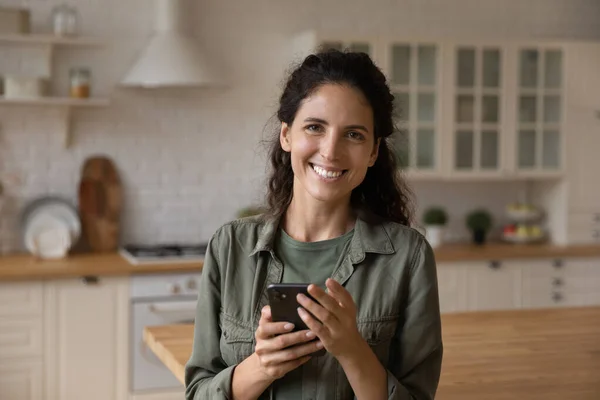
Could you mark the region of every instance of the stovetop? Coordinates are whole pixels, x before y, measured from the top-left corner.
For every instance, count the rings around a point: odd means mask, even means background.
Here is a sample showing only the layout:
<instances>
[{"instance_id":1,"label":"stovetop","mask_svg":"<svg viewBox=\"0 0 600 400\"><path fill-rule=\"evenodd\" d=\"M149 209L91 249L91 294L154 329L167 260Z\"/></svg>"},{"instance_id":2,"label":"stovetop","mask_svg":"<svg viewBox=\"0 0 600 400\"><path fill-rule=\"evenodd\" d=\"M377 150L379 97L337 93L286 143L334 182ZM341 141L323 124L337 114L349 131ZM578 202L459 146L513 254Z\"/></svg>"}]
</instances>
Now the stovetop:
<instances>
[{"instance_id":1,"label":"stovetop","mask_svg":"<svg viewBox=\"0 0 600 400\"><path fill-rule=\"evenodd\" d=\"M126 245L121 248L119 252L127 261L134 265L145 264L150 264L188 262L197 262L203 260L207 249L207 243L201 243L199 244L167 244L145 245Z\"/></svg>"}]
</instances>

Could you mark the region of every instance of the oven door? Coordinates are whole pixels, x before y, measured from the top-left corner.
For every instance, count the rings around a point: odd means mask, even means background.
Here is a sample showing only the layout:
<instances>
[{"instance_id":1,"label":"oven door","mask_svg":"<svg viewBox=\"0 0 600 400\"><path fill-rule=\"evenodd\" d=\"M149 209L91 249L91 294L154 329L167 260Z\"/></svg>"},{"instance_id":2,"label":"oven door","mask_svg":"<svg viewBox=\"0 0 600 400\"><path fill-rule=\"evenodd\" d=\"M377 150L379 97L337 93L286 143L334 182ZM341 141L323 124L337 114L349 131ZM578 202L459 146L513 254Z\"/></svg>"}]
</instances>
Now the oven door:
<instances>
[{"instance_id":1,"label":"oven door","mask_svg":"<svg viewBox=\"0 0 600 400\"><path fill-rule=\"evenodd\" d=\"M183 386L146 345L143 341L143 328L149 326L186 323L193 323L197 299L190 299L174 301L156 300L147 300L132 303L132 323L130 349L131 347L132 367L131 388L133 392L153 390L183 389Z\"/></svg>"}]
</instances>

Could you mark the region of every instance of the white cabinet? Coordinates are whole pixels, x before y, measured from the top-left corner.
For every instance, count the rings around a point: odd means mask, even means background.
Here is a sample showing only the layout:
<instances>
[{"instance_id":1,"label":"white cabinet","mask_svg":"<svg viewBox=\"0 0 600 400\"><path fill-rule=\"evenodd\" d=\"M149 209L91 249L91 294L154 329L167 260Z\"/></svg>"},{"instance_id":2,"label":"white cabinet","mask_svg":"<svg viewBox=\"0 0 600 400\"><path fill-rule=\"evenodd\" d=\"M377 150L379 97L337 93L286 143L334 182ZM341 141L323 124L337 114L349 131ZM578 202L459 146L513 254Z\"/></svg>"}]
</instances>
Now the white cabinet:
<instances>
[{"instance_id":1,"label":"white cabinet","mask_svg":"<svg viewBox=\"0 0 600 400\"><path fill-rule=\"evenodd\" d=\"M0 284L0 400L36 400L43 399L42 380L42 360L43 356L42 339L43 335L42 294L42 285L38 282L32 283L12 283Z\"/></svg>"},{"instance_id":2,"label":"white cabinet","mask_svg":"<svg viewBox=\"0 0 600 400\"><path fill-rule=\"evenodd\" d=\"M42 360L25 360L17 359L12 360L0 361L0 400L40 400L45 398L43 394L42 385Z\"/></svg>"},{"instance_id":3,"label":"white cabinet","mask_svg":"<svg viewBox=\"0 0 600 400\"><path fill-rule=\"evenodd\" d=\"M45 356L45 382L46 400L114 400L126 399L128 395L128 295L127 278L100 278L83 280L59 280L46 283L44 292Z\"/></svg>"},{"instance_id":4,"label":"white cabinet","mask_svg":"<svg viewBox=\"0 0 600 400\"><path fill-rule=\"evenodd\" d=\"M566 280L566 270L564 260L525 260L522 262L523 276L523 308L545 308L566 306L564 289Z\"/></svg>"},{"instance_id":5,"label":"white cabinet","mask_svg":"<svg viewBox=\"0 0 600 400\"><path fill-rule=\"evenodd\" d=\"M466 269L458 263L442 263L437 265L438 288L440 304L440 311L443 313L449 313L465 311L467 309L466 276Z\"/></svg>"},{"instance_id":6,"label":"white cabinet","mask_svg":"<svg viewBox=\"0 0 600 400\"><path fill-rule=\"evenodd\" d=\"M467 264L467 311L495 310L520 308L522 303L521 280L521 270L520 266L494 261L488 262L476 262Z\"/></svg>"}]
</instances>

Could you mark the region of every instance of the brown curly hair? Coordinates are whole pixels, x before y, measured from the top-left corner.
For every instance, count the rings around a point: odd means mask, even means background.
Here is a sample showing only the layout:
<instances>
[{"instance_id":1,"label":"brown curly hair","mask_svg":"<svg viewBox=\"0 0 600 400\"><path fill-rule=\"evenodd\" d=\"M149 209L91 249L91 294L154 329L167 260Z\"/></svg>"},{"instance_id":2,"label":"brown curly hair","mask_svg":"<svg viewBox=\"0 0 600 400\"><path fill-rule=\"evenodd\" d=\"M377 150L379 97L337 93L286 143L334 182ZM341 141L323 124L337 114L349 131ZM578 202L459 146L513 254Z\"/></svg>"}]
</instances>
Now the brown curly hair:
<instances>
[{"instance_id":1,"label":"brown curly hair","mask_svg":"<svg viewBox=\"0 0 600 400\"><path fill-rule=\"evenodd\" d=\"M400 174L390 140L396 130L394 122L394 97L391 93L384 75L367 54L363 53L328 50L309 55L289 76L279 101L278 120L291 126L302 102L324 84L343 84L360 90L365 96L372 108L373 113L375 141L381 138L378 157L374 165L369 168L363 182L352 191L351 204L353 208L387 220L410 226L413 219L412 192ZM292 200L294 175L291 164L291 155L280 147L280 126L269 142L269 156L271 168L268 184L267 201L268 205L266 213L271 216L279 216L283 214Z\"/></svg>"}]
</instances>

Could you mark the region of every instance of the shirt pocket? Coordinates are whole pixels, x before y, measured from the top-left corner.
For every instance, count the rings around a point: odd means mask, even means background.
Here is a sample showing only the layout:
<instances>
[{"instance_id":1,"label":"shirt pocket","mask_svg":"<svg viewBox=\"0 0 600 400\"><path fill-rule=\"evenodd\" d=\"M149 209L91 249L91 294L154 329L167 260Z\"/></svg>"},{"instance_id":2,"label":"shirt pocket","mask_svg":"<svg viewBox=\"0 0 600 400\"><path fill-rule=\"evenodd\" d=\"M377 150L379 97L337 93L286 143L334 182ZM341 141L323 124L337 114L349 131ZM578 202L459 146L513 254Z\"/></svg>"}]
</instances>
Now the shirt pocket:
<instances>
[{"instance_id":1,"label":"shirt pocket","mask_svg":"<svg viewBox=\"0 0 600 400\"><path fill-rule=\"evenodd\" d=\"M230 366L238 364L251 355L254 351L255 340L254 335L254 331L249 324L240 321L226 314L222 314L220 319L221 326L220 349L223 360Z\"/></svg>"},{"instance_id":2,"label":"shirt pocket","mask_svg":"<svg viewBox=\"0 0 600 400\"><path fill-rule=\"evenodd\" d=\"M357 326L362 336L369 345L383 366L387 365L390 358L390 352L392 340L394 336L398 322L398 318L381 318L383 319L359 322Z\"/></svg>"}]
</instances>

